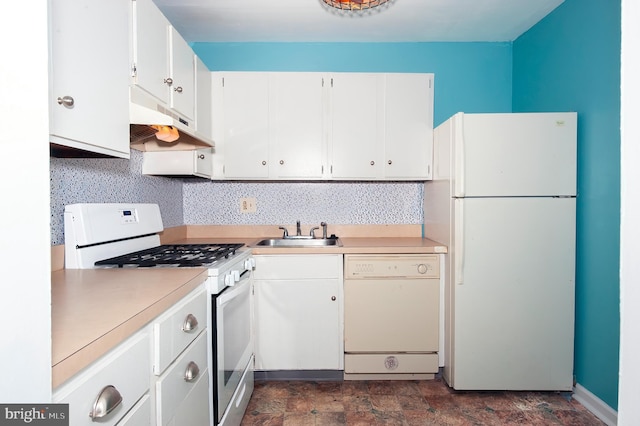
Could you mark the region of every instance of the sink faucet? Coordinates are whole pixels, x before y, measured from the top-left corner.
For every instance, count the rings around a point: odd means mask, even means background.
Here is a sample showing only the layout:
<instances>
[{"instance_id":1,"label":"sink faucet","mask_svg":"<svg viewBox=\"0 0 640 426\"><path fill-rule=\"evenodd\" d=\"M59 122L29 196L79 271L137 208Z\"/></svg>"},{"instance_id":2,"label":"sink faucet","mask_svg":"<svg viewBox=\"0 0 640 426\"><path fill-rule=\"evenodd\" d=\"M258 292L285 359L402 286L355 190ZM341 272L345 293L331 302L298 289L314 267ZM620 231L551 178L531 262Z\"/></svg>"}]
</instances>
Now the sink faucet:
<instances>
[{"instance_id":1,"label":"sink faucet","mask_svg":"<svg viewBox=\"0 0 640 426\"><path fill-rule=\"evenodd\" d=\"M296 234L297 236L301 236L302 235L301 231L301 227L299 219L296 223Z\"/></svg>"},{"instance_id":2,"label":"sink faucet","mask_svg":"<svg viewBox=\"0 0 640 426\"><path fill-rule=\"evenodd\" d=\"M288 231L285 227L281 226L277 227L282 230L283 230L283 238L287 238L288 236Z\"/></svg>"}]
</instances>

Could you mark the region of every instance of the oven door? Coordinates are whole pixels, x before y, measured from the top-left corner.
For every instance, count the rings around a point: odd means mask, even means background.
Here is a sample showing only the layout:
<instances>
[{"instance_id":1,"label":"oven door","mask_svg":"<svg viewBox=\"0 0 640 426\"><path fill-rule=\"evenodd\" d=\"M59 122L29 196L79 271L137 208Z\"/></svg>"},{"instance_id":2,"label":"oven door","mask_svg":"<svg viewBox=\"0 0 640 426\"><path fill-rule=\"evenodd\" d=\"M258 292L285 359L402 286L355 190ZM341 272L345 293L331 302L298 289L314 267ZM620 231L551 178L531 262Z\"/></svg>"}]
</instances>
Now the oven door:
<instances>
[{"instance_id":1,"label":"oven door","mask_svg":"<svg viewBox=\"0 0 640 426\"><path fill-rule=\"evenodd\" d=\"M216 337L212 339L214 370L213 402L215 419L215 425L220 422L229 404L252 355L251 318L250 294L251 286L251 271L246 270L241 276L240 280L231 287L227 287L221 294L212 296L213 317Z\"/></svg>"}]
</instances>

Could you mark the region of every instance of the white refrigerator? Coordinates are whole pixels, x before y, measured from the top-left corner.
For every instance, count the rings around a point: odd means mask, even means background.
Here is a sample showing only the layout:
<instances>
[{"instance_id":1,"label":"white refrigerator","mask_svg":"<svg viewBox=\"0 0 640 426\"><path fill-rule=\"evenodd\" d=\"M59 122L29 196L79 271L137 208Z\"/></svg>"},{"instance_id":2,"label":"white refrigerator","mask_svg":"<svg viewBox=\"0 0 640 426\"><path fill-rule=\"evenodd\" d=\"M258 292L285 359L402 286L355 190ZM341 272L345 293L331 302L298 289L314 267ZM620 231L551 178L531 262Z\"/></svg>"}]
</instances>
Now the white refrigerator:
<instances>
[{"instance_id":1,"label":"white refrigerator","mask_svg":"<svg viewBox=\"0 0 640 426\"><path fill-rule=\"evenodd\" d=\"M424 211L425 236L449 246L445 259L444 324L444 360L443 377L452 388L462 390L572 390L573 383L576 183L577 113L504 113L474 114L458 113L434 130L434 180L425 183Z\"/></svg>"}]
</instances>

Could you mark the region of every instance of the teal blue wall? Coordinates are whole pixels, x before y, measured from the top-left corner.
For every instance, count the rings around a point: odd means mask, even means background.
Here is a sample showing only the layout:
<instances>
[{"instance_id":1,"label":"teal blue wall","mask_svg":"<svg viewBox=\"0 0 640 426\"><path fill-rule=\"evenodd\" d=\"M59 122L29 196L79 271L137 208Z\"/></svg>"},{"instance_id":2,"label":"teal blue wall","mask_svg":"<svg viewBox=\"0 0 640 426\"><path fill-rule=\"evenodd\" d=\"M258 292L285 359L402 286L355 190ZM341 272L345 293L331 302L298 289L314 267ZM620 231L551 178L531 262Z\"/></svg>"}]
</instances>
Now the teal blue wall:
<instances>
[{"instance_id":1,"label":"teal blue wall","mask_svg":"<svg viewBox=\"0 0 640 426\"><path fill-rule=\"evenodd\" d=\"M510 112L512 100L511 86L512 80L512 68L511 43L195 43L191 46L211 71L320 71L343 72L431 72L435 74L434 124L439 124L458 111L473 112Z\"/></svg>"},{"instance_id":2,"label":"teal blue wall","mask_svg":"<svg viewBox=\"0 0 640 426\"><path fill-rule=\"evenodd\" d=\"M534 111L557 110L578 112L578 170L575 371L577 382L617 410L619 333L619 242L620 220L620 23L621 13L619 1L603 0L567 0L560 7L513 43L513 111Z\"/></svg>"}]
</instances>

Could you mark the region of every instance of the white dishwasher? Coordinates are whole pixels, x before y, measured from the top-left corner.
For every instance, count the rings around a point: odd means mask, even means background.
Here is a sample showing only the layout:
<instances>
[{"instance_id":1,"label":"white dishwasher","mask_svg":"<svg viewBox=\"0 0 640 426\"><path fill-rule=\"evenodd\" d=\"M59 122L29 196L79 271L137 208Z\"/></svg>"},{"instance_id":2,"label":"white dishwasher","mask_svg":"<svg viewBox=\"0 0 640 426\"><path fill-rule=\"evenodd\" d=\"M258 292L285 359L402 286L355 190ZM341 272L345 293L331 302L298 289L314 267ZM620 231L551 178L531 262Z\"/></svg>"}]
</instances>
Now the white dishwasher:
<instances>
[{"instance_id":1,"label":"white dishwasher","mask_svg":"<svg viewBox=\"0 0 640 426\"><path fill-rule=\"evenodd\" d=\"M344 343L345 351L344 380L407 379L432 379L438 371L440 284L438 255L420 254L399 254L395 255L345 255L344 290Z\"/></svg>"}]
</instances>

